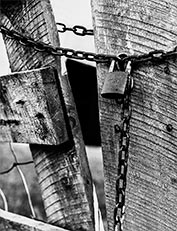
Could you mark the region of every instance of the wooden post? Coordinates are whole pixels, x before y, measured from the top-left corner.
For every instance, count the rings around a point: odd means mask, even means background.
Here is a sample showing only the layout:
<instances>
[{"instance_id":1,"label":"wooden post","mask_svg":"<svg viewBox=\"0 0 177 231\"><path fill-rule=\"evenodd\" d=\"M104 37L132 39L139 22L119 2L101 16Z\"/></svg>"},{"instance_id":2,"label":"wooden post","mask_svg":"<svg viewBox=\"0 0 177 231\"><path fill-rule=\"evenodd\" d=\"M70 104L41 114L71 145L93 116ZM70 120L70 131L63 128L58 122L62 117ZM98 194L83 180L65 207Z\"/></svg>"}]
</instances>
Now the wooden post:
<instances>
[{"instance_id":1,"label":"wooden post","mask_svg":"<svg viewBox=\"0 0 177 231\"><path fill-rule=\"evenodd\" d=\"M60 58L45 52L38 52L31 47L24 46L15 41L7 36L3 36L12 72L17 71L24 71L51 65L57 69L67 111L67 118L71 118L70 123L71 135L72 139L69 139L69 145L61 146L46 146L34 144L30 144L30 148L32 153L41 189L47 216L49 222L58 226L67 228L71 230L94 230L92 183L91 177L79 123L72 95L67 78L60 75ZM56 26L53 14L49 0L16 0L12 1L6 0L1 0L1 9L0 22L9 29L13 29L23 34L31 37L35 39L49 44L55 47L59 47L59 40ZM62 170L66 173L65 179L61 183L59 175ZM73 187L71 188L66 186L72 177Z\"/></svg>"},{"instance_id":2,"label":"wooden post","mask_svg":"<svg viewBox=\"0 0 177 231\"><path fill-rule=\"evenodd\" d=\"M177 173L176 169L177 157L176 153L177 145L177 108L176 104L177 92L177 66L176 57L160 62L146 62L134 67L132 74L134 79L134 87L131 98L132 114L130 125L130 138L127 180L125 199L125 210L124 231L167 231L176 230L177 224ZM171 50L177 43L177 2L170 0L151 0L147 1L143 0L115 1L92 0L92 4L96 51L99 53L105 53L113 55L118 55L122 53L129 55L137 55L147 53L156 49ZM107 214L109 231L113 231L113 213L115 205L115 184L117 176L119 145L119 133L115 133L114 125L121 125L121 121L120 117L121 109L119 105L114 100L104 99L99 97L103 157L104 163L105 183ZM97 66L99 92L100 92L108 69L107 65L101 64Z\"/></svg>"}]
</instances>

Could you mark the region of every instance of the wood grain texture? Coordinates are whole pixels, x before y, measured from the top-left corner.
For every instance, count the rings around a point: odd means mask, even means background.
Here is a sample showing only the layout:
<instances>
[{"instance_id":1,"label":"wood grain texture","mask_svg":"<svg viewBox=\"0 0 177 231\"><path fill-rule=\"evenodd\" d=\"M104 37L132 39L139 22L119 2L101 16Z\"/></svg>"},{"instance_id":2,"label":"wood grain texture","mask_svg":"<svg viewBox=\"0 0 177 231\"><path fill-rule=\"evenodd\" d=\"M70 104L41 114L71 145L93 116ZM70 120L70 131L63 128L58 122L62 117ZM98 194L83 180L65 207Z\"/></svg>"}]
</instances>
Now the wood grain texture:
<instances>
[{"instance_id":1,"label":"wood grain texture","mask_svg":"<svg viewBox=\"0 0 177 231\"><path fill-rule=\"evenodd\" d=\"M177 132L176 128L177 122L177 106L176 108L177 86L177 65L176 58L172 58L161 63L148 63L134 67L133 74L135 84L132 94L132 117L130 127L130 140L128 170L127 177L126 204L124 226L124 231L167 231L176 230L177 222L177 174L176 167L177 159L176 155L177 139ZM96 48L98 53L104 53L116 55L121 53L132 54L143 54L155 49L159 49L170 50L177 45L177 2L173 0L149 0L109 1L97 0L92 0L92 6ZM119 144L119 134L115 134L114 125L116 124L120 125L120 108L114 101L101 98L99 98L103 156L104 162L105 184L108 227L110 231L113 231L113 211L115 204L115 182L117 175L117 171ZM98 79L99 91L100 93L104 82L105 75L108 71L108 67L102 64L98 66ZM165 128L170 123L174 129L170 132ZM164 70L168 66L170 71L167 75Z\"/></svg>"},{"instance_id":2,"label":"wood grain texture","mask_svg":"<svg viewBox=\"0 0 177 231\"><path fill-rule=\"evenodd\" d=\"M66 107L67 117L65 119L69 121L72 139L61 147L34 145L30 145L30 147L34 160L38 177L42 191L42 196L44 200L47 216L49 222L61 227L66 227L72 230L94 230L92 185L92 181L87 159L77 114L71 91L69 87L67 76L62 77L60 74L60 58L49 54L45 52L38 52L31 48L23 46L14 40L4 36L5 43L9 59L11 70L14 71L28 70L46 66L53 66L57 69ZM15 29L24 34L30 36L38 41L41 41L57 47L60 45L56 26L53 14L49 0L20 0L10 1L2 0L2 5L1 23L10 29ZM68 184L66 180L60 180L69 175L73 175L74 181L72 192L68 194L69 191L66 186ZM71 153L75 153L75 159L77 164L67 157ZM67 160L68 165L61 164L58 161L64 164Z\"/></svg>"},{"instance_id":3,"label":"wood grain texture","mask_svg":"<svg viewBox=\"0 0 177 231\"><path fill-rule=\"evenodd\" d=\"M92 224L92 219L87 217L89 213L88 206L88 200L83 181L81 177L80 160L76 152L75 147L68 149L64 150L57 146L51 150L50 146L45 146L42 148L37 145L33 145L33 149L36 153L34 157L36 169L38 174L42 192L43 192L42 197L44 202L45 210L48 215L48 220L54 225L59 225L60 227L64 227L70 230L88 230L88 226ZM88 178L87 184L89 188L91 183ZM47 152L48 156L45 156ZM47 163L50 162L50 165Z\"/></svg>"},{"instance_id":4,"label":"wood grain texture","mask_svg":"<svg viewBox=\"0 0 177 231\"><path fill-rule=\"evenodd\" d=\"M19 215L4 211L0 209L0 230L3 231L42 231L68 231L68 230L54 226L38 221Z\"/></svg>"},{"instance_id":5,"label":"wood grain texture","mask_svg":"<svg viewBox=\"0 0 177 231\"><path fill-rule=\"evenodd\" d=\"M55 145L64 143L69 140L66 123L64 116L62 105L60 100L61 92L59 95L60 86L57 85L58 79L56 70L52 68L46 68L25 72L20 72L6 76L1 76L0 81L1 98L0 99L0 142L7 142L30 143L40 144Z\"/></svg>"},{"instance_id":6,"label":"wood grain texture","mask_svg":"<svg viewBox=\"0 0 177 231\"><path fill-rule=\"evenodd\" d=\"M49 1L45 0L44 1L36 0L31 0L19 1L21 0L10 1L2 0L1 5L2 9L1 20L2 25L6 26L8 29L12 29L16 30L24 35L28 36L38 41L44 42L55 47L59 46L59 40L57 30L53 29L56 27L53 14L51 8ZM56 66L55 62L61 60L57 57L55 57L45 52L38 52L33 49L35 48L20 45L19 42L12 39L6 36L3 36L6 47L7 53L9 59L11 71L13 72L28 70L43 67L47 65L52 65ZM60 65L57 65L57 69L60 70Z\"/></svg>"}]
</instances>

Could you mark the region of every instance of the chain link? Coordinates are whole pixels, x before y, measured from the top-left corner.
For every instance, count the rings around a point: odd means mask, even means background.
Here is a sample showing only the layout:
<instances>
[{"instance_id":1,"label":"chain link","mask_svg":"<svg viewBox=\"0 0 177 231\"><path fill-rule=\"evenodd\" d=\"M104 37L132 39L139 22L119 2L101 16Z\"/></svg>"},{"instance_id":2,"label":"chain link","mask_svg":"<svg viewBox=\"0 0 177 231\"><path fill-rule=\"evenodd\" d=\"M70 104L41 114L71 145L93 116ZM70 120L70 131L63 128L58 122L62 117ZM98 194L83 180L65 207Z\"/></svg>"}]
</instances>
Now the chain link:
<instances>
[{"instance_id":1,"label":"chain link","mask_svg":"<svg viewBox=\"0 0 177 231\"><path fill-rule=\"evenodd\" d=\"M53 55L60 56L66 56L66 57L75 59L93 61L97 63L107 63L114 59L114 60L119 62L121 66L121 62L122 63L124 64L131 60L132 66L139 63L142 63L150 61L151 62L163 61L170 57L176 56L177 54L177 45L173 50L165 52L164 50L155 50L143 55L127 55L121 54L117 56L116 55L98 54L90 52L88 52L66 48L58 47L54 47L45 43L36 41L30 37L21 34L14 30L10 30L5 27L1 25L0 28L0 32L8 37L17 41L22 45L24 46L28 46L34 48L36 51L41 52L47 52ZM79 26L75 26L73 30L78 34L82 34L86 33L86 31L89 33L87 29L82 29L85 27ZM59 30L65 31L66 30L65 25L60 23L62 25L62 29ZM82 32L78 30L79 29L83 30L82 31ZM68 27L67 30L69 30Z\"/></svg>"},{"instance_id":2,"label":"chain link","mask_svg":"<svg viewBox=\"0 0 177 231\"><path fill-rule=\"evenodd\" d=\"M119 143L118 164L118 176L116 182L116 205L114 211L114 228L116 231L120 231L124 230L122 229L125 211L125 200L126 182L127 168L128 162L128 158L129 138L129 124L131 116L131 111L130 101L131 91L133 87L133 79L130 73L131 71L131 67L128 72L129 72L128 81L127 79L127 84L124 97L121 105L122 109L122 113L121 117L122 123L120 132L121 132Z\"/></svg>"},{"instance_id":3,"label":"chain link","mask_svg":"<svg viewBox=\"0 0 177 231\"><path fill-rule=\"evenodd\" d=\"M5 27L1 25L0 28L0 32L4 35L19 42L21 45L31 47L35 50L39 52L47 52L50 54L58 56L65 56L69 58L92 61L99 63L106 63L112 60L119 62L120 66L124 66L126 64L130 61L132 65L140 63L149 62L161 62L165 60L170 57L173 57L177 55L177 46L172 50L166 52L163 50L155 50L145 54L141 55L129 55L129 56L122 54L118 56L112 55L100 54L90 53L92 52L76 51L72 49L58 47L54 47L42 42L38 42L31 38L23 35L14 30L10 30ZM122 125L120 139L119 143L120 149L119 154L118 177L116 181L116 205L114 211L114 228L118 231L122 231L125 209L125 202L126 180L128 160L129 136L129 124L131 116L131 111L130 100L131 92L133 85L133 77L129 74L125 95L123 99L122 106ZM93 30L87 30L85 27L76 25L72 28L67 28L65 24L57 23L58 26L60 26L59 32L72 31L77 35L83 36L88 35L93 35Z\"/></svg>"},{"instance_id":4,"label":"chain link","mask_svg":"<svg viewBox=\"0 0 177 231\"><path fill-rule=\"evenodd\" d=\"M150 61L151 62L161 62L166 60L167 58L172 57L177 55L177 45L173 50L169 51L159 50L155 50L145 54L139 55L131 55L126 57L122 59L124 62L131 61L133 65L134 64L142 63Z\"/></svg>"},{"instance_id":5,"label":"chain link","mask_svg":"<svg viewBox=\"0 0 177 231\"><path fill-rule=\"evenodd\" d=\"M94 53L81 51L80 50L76 51L72 49L59 47L54 47L45 43L36 41L30 37L26 36L23 35L14 30L10 30L3 26L0 26L0 32L5 35L9 38L14 39L20 43L21 45L31 47L35 50L39 52L47 52L53 55L60 56L66 56L66 57L75 59L93 61L99 63L106 63L110 61L110 59L114 59L116 60L120 59L118 57L113 55L99 54Z\"/></svg>"},{"instance_id":6,"label":"chain link","mask_svg":"<svg viewBox=\"0 0 177 231\"><path fill-rule=\"evenodd\" d=\"M67 31L71 31L75 34L81 36L90 35L94 35L94 33L92 29L88 29L83 26L79 25L76 25L71 28L67 27L65 24L61 23L56 23L58 31L58 32L63 33Z\"/></svg>"}]
</instances>

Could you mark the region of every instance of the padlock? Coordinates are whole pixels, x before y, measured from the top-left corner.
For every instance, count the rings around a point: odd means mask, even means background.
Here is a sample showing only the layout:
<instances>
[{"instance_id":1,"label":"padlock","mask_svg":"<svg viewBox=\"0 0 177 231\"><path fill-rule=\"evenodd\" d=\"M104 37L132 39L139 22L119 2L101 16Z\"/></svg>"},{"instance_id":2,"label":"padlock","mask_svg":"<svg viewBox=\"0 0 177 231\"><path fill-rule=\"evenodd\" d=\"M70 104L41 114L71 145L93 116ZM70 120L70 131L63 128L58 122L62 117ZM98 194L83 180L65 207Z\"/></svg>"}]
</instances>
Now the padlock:
<instances>
[{"instance_id":1,"label":"padlock","mask_svg":"<svg viewBox=\"0 0 177 231\"><path fill-rule=\"evenodd\" d=\"M119 71L121 70L115 71L114 72L115 64L116 64L115 60L112 60L109 70L109 73L107 73L101 94L102 97L110 99L114 99L123 98L124 96L127 83L128 77L130 73L129 66L131 65L127 65L127 67L125 71Z\"/></svg>"}]
</instances>

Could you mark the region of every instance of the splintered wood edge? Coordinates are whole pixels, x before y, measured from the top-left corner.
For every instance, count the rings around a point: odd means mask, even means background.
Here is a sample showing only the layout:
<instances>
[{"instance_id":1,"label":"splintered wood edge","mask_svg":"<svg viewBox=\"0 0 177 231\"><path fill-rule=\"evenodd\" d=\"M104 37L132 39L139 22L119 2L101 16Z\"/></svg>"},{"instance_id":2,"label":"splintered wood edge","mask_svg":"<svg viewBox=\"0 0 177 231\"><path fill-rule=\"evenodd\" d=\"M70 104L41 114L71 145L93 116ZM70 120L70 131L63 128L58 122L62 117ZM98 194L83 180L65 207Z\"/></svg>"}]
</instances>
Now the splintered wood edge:
<instances>
[{"instance_id":1,"label":"splintered wood edge","mask_svg":"<svg viewBox=\"0 0 177 231\"><path fill-rule=\"evenodd\" d=\"M34 229L40 231L70 231L59 227L55 227L55 226L31 219L23 216L8 212L0 209L0 228L3 230L1 231L6 230L12 229L15 231L15 230L28 231L33 231ZM3 226L5 227L2 227Z\"/></svg>"},{"instance_id":2,"label":"splintered wood edge","mask_svg":"<svg viewBox=\"0 0 177 231\"><path fill-rule=\"evenodd\" d=\"M0 79L0 142L9 142L28 143L52 145L58 145L68 141L68 135L66 117L66 112L64 112L64 105L57 75L55 68L42 68L34 70L22 72L15 72L9 75L3 76Z\"/></svg>"}]
</instances>

